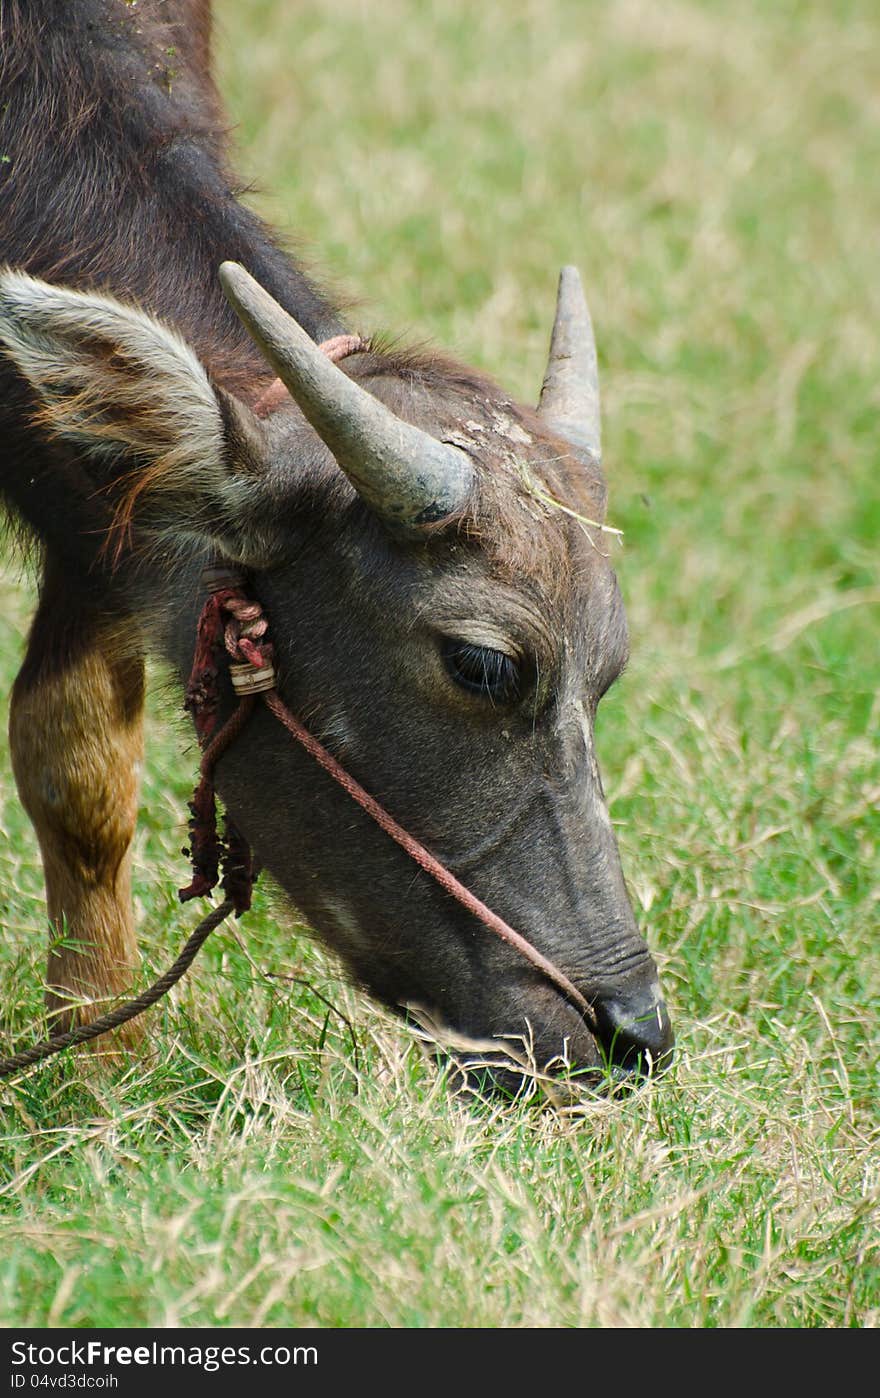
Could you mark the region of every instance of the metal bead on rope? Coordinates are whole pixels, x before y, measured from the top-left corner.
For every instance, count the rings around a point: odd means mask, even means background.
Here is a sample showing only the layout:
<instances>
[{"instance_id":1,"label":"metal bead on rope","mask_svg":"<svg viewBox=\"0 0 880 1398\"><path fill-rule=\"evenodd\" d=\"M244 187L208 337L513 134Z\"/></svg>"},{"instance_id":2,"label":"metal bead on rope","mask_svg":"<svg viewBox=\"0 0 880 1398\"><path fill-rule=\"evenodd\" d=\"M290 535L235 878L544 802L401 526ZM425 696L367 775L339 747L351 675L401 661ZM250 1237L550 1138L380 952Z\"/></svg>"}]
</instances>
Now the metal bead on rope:
<instances>
[{"instance_id":1,"label":"metal bead on rope","mask_svg":"<svg viewBox=\"0 0 880 1398\"><path fill-rule=\"evenodd\" d=\"M275 672L272 666L256 669L248 662L230 664L229 671L232 684L236 692L241 695L256 695L274 688L275 682Z\"/></svg>"}]
</instances>

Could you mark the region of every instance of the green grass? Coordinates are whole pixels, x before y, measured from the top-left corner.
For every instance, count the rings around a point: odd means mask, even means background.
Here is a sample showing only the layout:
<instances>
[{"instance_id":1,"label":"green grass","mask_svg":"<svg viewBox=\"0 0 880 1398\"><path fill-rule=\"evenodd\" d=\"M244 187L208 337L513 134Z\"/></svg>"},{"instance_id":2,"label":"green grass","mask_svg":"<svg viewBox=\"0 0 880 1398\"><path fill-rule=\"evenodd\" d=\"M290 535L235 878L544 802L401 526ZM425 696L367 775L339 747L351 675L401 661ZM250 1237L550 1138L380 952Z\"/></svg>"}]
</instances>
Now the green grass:
<instances>
[{"instance_id":1,"label":"green grass","mask_svg":"<svg viewBox=\"0 0 880 1398\"><path fill-rule=\"evenodd\" d=\"M625 531L618 567L630 617L634 658L600 713L598 743L633 897L667 987L681 1047L674 1072L632 1097L585 1103L569 1113L455 1100L407 1031L352 991L266 891L240 928L220 932L170 1002L153 1013L145 1058L101 1072L87 1056L55 1062L3 1089L0 1159L0 1322L7 1325L638 1326L872 1326L880 1319L878 1260L878 647L880 496L877 471L880 343L875 231L880 223L880 17L872 3L521 0L506 3L223 0L220 59L245 171L266 191L255 203L296 238L327 281L363 298L357 324L430 337L495 374L529 402L540 384L558 265L581 264L599 337L612 523ZM149 966L164 966L183 937L174 891L195 747L167 700L155 700L136 861L136 894ZM22 1035L41 1013L44 916L38 855L4 756L0 785L3 1038ZM21 652L29 597L8 570L0 610L0 660L7 692Z\"/></svg>"}]
</instances>

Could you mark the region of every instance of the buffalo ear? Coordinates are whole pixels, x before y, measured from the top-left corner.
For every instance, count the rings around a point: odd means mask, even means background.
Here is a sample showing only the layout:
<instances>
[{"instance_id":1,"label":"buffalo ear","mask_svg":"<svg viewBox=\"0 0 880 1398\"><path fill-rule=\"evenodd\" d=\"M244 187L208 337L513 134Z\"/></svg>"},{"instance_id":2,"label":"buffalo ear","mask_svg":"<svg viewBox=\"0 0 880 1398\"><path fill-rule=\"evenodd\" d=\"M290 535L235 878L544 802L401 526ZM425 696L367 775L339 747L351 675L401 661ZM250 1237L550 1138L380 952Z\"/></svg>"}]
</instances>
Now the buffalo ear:
<instances>
[{"instance_id":1,"label":"buffalo ear","mask_svg":"<svg viewBox=\"0 0 880 1398\"><path fill-rule=\"evenodd\" d=\"M0 345L32 388L38 403L35 426L74 446L96 491L104 491L114 513L115 549L121 552L129 535L177 546L195 542L208 543L251 567L268 563L275 549L277 506L265 498L265 426L245 405L214 387L197 355L177 333L144 311L99 293L81 292L50 285L21 272L0 269Z\"/></svg>"}]
</instances>

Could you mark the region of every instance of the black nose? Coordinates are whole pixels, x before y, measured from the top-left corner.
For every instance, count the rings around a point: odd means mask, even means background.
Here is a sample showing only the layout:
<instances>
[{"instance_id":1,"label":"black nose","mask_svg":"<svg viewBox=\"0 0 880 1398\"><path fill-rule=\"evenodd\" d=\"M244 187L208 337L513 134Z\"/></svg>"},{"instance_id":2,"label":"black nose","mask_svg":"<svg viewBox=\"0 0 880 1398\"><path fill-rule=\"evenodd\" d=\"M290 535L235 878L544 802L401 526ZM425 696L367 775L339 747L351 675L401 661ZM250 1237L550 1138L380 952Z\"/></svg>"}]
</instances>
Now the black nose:
<instances>
[{"instance_id":1,"label":"black nose","mask_svg":"<svg viewBox=\"0 0 880 1398\"><path fill-rule=\"evenodd\" d=\"M609 1065L640 1075L668 1068L673 1056L674 1034L656 980L646 986L600 996L593 1003L597 1026L597 1036Z\"/></svg>"}]
</instances>

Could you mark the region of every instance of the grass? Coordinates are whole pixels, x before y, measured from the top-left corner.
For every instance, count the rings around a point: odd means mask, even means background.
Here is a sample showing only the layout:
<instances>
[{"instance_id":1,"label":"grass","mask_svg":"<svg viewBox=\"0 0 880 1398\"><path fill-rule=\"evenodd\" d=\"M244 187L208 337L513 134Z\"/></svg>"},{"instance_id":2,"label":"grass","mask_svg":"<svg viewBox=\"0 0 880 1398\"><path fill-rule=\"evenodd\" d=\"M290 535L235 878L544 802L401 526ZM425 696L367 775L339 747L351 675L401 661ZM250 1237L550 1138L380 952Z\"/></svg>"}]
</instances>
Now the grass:
<instances>
[{"instance_id":1,"label":"grass","mask_svg":"<svg viewBox=\"0 0 880 1398\"><path fill-rule=\"evenodd\" d=\"M585 1102L568 1114L456 1100L406 1031L352 990L264 889L242 928L219 932L184 985L151 1017L146 1057L102 1071L86 1056L56 1062L4 1089L0 1149L0 1322L6 1325L866 1327L878 1324L878 698L878 294L875 233L880 219L880 18L868 0L837 4L523 0L502 4L223 0L220 59L244 167L267 192L253 196L260 210L291 231L329 283L364 296L357 323L428 336L490 370L529 402L540 384L557 266L581 264L599 337L612 524L625 532L618 567L630 617L634 659L600 712L598 743L634 902L661 969L680 1037L675 1071L634 1097ZM183 937L174 896L194 746L168 702L154 699L135 888L149 965L164 965ZM44 923L38 855L4 756L0 786L3 1038L20 1035L40 1016ZM0 663L8 693L26 626L29 588L6 571L0 613Z\"/></svg>"}]
</instances>

